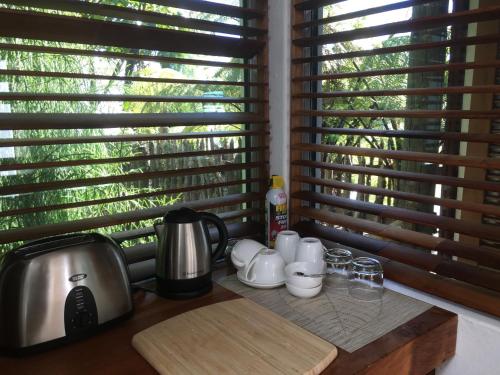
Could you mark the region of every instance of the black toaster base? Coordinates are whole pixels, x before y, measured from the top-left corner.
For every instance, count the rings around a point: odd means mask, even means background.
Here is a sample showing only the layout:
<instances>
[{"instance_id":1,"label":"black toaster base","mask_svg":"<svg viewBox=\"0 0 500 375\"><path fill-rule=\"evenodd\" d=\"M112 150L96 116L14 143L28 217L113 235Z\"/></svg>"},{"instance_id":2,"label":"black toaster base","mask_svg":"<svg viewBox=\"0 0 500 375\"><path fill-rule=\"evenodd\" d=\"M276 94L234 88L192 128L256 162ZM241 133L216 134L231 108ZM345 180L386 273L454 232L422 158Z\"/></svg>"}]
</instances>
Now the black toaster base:
<instances>
[{"instance_id":1,"label":"black toaster base","mask_svg":"<svg viewBox=\"0 0 500 375\"><path fill-rule=\"evenodd\" d=\"M198 297L211 291L213 287L211 277L211 273L195 278L180 280L165 279L157 278L156 283L156 292L159 296L170 299L188 299Z\"/></svg>"},{"instance_id":2,"label":"black toaster base","mask_svg":"<svg viewBox=\"0 0 500 375\"><path fill-rule=\"evenodd\" d=\"M77 341L90 337L118 323L128 319L132 316L134 311L132 310L125 314L107 322L103 323L84 332L70 336L66 336L56 339L27 347L17 348L4 348L0 347L0 356L17 357L21 357L39 353L52 349Z\"/></svg>"}]
</instances>

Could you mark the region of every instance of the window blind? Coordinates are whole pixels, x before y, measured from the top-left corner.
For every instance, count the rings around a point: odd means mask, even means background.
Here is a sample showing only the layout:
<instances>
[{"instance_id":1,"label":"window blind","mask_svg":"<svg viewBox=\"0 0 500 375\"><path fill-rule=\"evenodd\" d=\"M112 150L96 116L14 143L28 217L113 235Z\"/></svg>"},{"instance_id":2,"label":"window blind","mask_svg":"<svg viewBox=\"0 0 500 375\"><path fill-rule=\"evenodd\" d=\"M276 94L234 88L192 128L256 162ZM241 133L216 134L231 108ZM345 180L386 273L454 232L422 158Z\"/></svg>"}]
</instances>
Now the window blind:
<instances>
[{"instance_id":1,"label":"window blind","mask_svg":"<svg viewBox=\"0 0 500 375\"><path fill-rule=\"evenodd\" d=\"M416 0L381 2L296 0L294 4L292 70L291 222L303 233L322 237L380 258L388 278L500 317L500 237L499 224L500 162L498 158L499 80L500 7L496 1Z\"/></svg>"},{"instance_id":2,"label":"window blind","mask_svg":"<svg viewBox=\"0 0 500 375\"><path fill-rule=\"evenodd\" d=\"M0 1L0 246L4 253L21 242L47 236L79 231L98 231L113 235L125 248L130 261L140 268L154 256L154 232L151 224L168 210L184 206L215 212L227 222L231 236L249 236L259 232L262 215L262 194L267 184L267 64L266 60L267 6L266 1L174 1L17 1Z\"/></svg>"}]
</instances>

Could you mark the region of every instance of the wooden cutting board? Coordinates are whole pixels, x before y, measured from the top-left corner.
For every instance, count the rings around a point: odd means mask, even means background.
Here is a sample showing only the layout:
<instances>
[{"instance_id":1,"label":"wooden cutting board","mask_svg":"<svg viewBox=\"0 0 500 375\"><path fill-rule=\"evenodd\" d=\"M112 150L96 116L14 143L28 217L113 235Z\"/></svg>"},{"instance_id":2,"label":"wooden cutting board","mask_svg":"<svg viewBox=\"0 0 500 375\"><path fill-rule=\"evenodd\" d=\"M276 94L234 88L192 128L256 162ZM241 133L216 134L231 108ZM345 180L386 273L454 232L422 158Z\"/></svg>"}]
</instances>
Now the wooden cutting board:
<instances>
[{"instance_id":1,"label":"wooden cutting board","mask_svg":"<svg viewBox=\"0 0 500 375\"><path fill-rule=\"evenodd\" d=\"M160 374L318 374L328 366L337 356L337 347L301 328L248 299L242 298L207 306L184 313L164 321L136 334L131 341L134 347Z\"/></svg>"}]
</instances>

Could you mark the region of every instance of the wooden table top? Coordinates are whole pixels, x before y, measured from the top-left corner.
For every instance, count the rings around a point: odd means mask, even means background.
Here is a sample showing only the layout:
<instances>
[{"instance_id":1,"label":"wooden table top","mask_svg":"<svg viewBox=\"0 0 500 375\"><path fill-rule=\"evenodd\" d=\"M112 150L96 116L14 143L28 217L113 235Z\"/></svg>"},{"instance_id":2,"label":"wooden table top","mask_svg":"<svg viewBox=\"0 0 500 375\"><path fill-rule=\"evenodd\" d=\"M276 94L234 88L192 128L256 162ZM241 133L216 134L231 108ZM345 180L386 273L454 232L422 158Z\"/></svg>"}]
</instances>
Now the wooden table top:
<instances>
[{"instance_id":1,"label":"wooden table top","mask_svg":"<svg viewBox=\"0 0 500 375\"><path fill-rule=\"evenodd\" d=\"M155 370L131 347L131 339L134 334L159 322L181 313L206 305L242 297L215 284L213 291L201 297L189 300L179 301L167 300L148 292L139 291L134 294L135 313L129 320L121 322L90 338L42 353L20 358L0 357L0 371L1 375L14 374L72 374L156 374ZM457 327L457 315L434 306L414 319L392 331L379 339L352 353L339 349L339 357L325 370L324 374L427 374L453 355L455 350Z\"/></svg>"}]
</instances>

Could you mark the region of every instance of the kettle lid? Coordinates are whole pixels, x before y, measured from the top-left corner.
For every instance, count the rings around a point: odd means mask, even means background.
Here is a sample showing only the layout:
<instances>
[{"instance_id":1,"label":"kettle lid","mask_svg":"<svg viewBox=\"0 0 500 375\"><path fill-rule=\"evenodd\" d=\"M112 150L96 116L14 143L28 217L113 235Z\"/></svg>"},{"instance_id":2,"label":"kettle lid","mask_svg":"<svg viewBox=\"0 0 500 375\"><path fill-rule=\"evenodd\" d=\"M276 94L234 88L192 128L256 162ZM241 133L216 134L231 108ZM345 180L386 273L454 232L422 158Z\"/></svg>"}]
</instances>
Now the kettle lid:
<instances>
[{"instance_id":1,"label":"kettle lid","mask_svg":"<svg viewBox=\"0 0 500 375\"><path fill-rule=\"evenodd\" d=\"M182 207L181 209L175 210L170 211L165 215L164 220L165 223L191 223L199 221L203 218L198 212L186 207Z\"/></svg>"}]
</instances>

